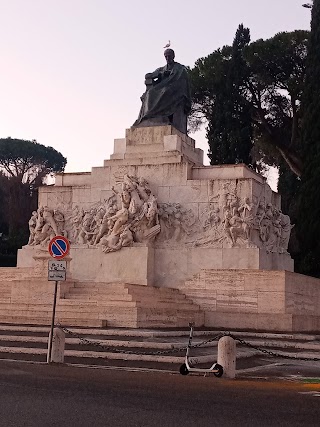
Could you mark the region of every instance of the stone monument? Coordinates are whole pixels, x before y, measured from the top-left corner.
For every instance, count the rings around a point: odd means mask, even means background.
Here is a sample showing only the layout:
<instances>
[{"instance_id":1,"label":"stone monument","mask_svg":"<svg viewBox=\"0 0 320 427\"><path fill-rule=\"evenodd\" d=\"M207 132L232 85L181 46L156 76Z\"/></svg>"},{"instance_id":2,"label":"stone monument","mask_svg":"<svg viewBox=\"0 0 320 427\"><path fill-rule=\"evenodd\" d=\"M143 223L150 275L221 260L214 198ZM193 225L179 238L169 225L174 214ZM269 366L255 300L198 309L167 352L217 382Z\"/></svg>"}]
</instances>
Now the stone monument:
<instances>
[{"instance_id":1,"label":"stone monument","mask_svg":"<svg viewBox=\"0 0 320 427\"><path fill-rule=\"evenodd\" d=\"M320 281L293 273L294 266L287 248L292 227L289 217L282 213L280 195L272 191L264 178L244 165L203 166L203 151L195 147L195 141L186 134L186 119L190 106L189 84L185 67L174 62L174 51L165 50L167 65L146 76L147 89L142 98L142 105L138 120L126 133L125 138L114 140L114 154L100 167L93 167L91 173L66 173L57 175L55 185L41 187L39 193L39 207L29 220L30 234L29 243L18 252L18 269L27 269L30 276L47 250L47 245L52 236L62 234L71 241L69 281L60 287L61 319L74 325L87 324L93 326L105 324L116 326L149 327L154 326L169 327L188 326L189 320L210 327L279 331L311 331L320 327ZM28 287L19 282L21 296L27 300ZM41 286L46 287L45 278Z\"/></svg>"}]
</instances>

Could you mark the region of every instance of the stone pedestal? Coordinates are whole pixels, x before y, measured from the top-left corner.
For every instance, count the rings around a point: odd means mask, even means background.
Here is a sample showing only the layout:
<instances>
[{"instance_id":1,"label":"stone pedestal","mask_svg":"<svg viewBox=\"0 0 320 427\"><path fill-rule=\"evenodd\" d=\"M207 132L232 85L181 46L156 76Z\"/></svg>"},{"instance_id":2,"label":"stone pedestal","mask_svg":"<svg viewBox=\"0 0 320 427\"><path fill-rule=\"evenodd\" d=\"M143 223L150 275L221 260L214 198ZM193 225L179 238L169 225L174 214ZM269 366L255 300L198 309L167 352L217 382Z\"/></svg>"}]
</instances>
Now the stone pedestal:
<instances>
[{"instance_id":1,"label":"stone pedestal","mask_svg":"<svg viewBox=\"0 0 320 427\"><path fill-rule=\"evenodd\" d=\"M203 320L206 326L218 328L243 328L273 330L304 330L317 327L320 313L308 309L312 301L307 297L311 293L318 302L318 282L310 282L310 289L304 287L305 277L293 274L292 279L278 279L278 274L288 274L294 270L293 261L287 251L291 229L290 218L282 213L280 195L271 191L264 178L244 165L203 166L203 151L195 147L195 141L168 125L127 129L125 138L114 140L114 154L99 167L94 167L90 173L73 173L57 175L55 186L43 186L39 192L39 206L48 206L54 220L56 214L61 232L71 240L71 255L70 274L76 285L61 287L61 298L79 300L90 292L90 286L95 298L109 286L111 298L115 298L114 292L123 292L119 300L127 301L125 285L143 285L144 312L154 312L153 297L149 287L153 286L170 293L170 288L177 289L200 308L201 314L196 309L199 325ZM38 245L21 248L18 255L18 267L31 268L38 274L42 258L36 255ZM162 321L165 328L168 311L161 317L162 301L157 306L157 327ZM133 317L138 311L140 295L134 307L128 301L125 310ZM189 316L189 312L184 315L173 317L179 325ZM116 326L117 308L113 306L112 324ZM128 325L138 325L138 321L128 317ZM123 284L111 292L112 285ZM293 281L295 291L290 291ZM270 284L276 279L277 286Z\"/></svg>"}]
</instances>

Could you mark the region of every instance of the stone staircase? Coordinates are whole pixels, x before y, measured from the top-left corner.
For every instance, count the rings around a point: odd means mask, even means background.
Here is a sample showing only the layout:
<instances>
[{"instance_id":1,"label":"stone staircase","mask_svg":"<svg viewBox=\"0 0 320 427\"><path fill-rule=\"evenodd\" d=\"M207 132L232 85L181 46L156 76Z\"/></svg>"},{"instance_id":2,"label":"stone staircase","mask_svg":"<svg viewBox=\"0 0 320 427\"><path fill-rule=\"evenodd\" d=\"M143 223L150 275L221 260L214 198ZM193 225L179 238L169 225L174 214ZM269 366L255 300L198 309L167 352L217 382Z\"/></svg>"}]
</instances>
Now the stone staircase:
<instances>
[{"instance_id":1,"label":"stone staircase","mask_svg":"<svg viewBox=\"0 0 320 427\"><path fill-rule=\"evenodd\" d=\"M65 363L107 367L117 367L127 369L151 369L179 371L179 366L184 363L185 349L188 342L189 331L187 328L174 330L119 328L75 328L71 327L66 329ZM49 326L24 326L0 324L0 359L7 359L39 362L46 363L49 330ZM315 335L299 334L269 334L261 332L256 333L245 331L232 333L237 337L256 347L285 355L304 357L307 359L320 358L320 337ZM238 371L249 369L259 366L265 366L281 362L291 363L286 359L269 356L237 341L237 362L236 367ZM191 361L202 367L208 367L217 360L217 339L191 350ZM194 330L193 346L216 336L220 331ZM302 362L291 360L298 366ZM81 343L81 338L87 340L85 344ZM310 361L310 366L315 366L315 362ZM320 361L316 365L320 367Z\"/></svg>"},{"instance_id":2,"label":"stone staircase","mask_svg":"<svg viewBox=\"0 0 320 427\"><path fill-rule=\"evenodd\" d=\"M76 282L64 296L64 299L60 300L60 310L56 316L61 316L62 322L73 325L78 325L78 323L68 323L62 312L62 307L78 307L80 303L82 307L90 307L90 312L97 312L98 318L103 323L99 326L107 325L113 327L186 327L189 322L194 322L198 326L202 326L204 322L203 314L197 305L187 298L183 293L176 289L166 288L159 288L121 283L104 283ZM81 319L84 312L80 310Z\"/></svg>"},{"instance_id":3,"label":"stone staircase","mask_svg":"<svg viewBox=\"0 0 320 427\"><path fill-rule=\"evenodd\" d=\"M107 283L66 281L59 284L56 311L56 320L66 325L76 326L97 327L109 326L116 327L130 327L134 328L143 327L186 327L189 322L193 322L198 326L204 325L204 315L200 308L177 289L161 288L122 283ZM54 283L42 277L32 276L32 269L24 268L0 268L0 322L12 324L49 325L51 321L54 287Z\"/></svg>"}]
</instances>

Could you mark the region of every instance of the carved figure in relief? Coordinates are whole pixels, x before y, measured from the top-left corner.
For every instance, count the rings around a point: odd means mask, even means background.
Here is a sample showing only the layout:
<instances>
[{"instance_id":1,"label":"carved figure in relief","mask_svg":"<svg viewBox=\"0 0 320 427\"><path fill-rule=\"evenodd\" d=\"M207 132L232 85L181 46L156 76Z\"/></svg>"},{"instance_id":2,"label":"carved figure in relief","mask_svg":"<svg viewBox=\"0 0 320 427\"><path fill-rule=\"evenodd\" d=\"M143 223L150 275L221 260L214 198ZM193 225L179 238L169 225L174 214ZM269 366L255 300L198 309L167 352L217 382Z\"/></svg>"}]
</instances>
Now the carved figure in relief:
<instances>
[{"instance_id":1,"label":"carved figure in relief","mask_svg":"<svg viewBox=\"0 0 320 427\"><path fill-rule=\"evenodd\" d=\"M275 253L279 252L280 247L281 229L280 221L275 219L274 218L269 228L269 232L268 239L265 243L265 246L267 253Z\"/></svg>"},{"instance_id":2,"label":"carved figure in relief","mask_svg":"<svg viewBox=\"0 0 320 427\"><path fill-rule=\"evenodd\" d=\"M54 218L53 210L49 209L49 207L48 206L44 206L43 209L43 218L45 222L45 224L51 227L55 234L55 235L59 235L58 227Z\"/></svg>"},{"instance_id":3,"label":"carved figure in relief","mask_svg":"<svg viewBox=\"0 0 320 427\"><path fill-rule=\"evenodd\" d=\"M82 222L84 216L84 212L82 208L81 211L78 206L75 206L70 217L70 225L72 230L70 238L73 240L71 241L77 242L78 240Z\"/></svg>"},{"instance_id":4,"label":"carved figure in relief","mask_svg":"<svg viewBox=\"0 0 320 427\"><path fill-rule=\"evenodd\" d=\"M40 206L36 212L34 211L29 221L29 226L30 234L28 244L32 246L40 245L45 246L53 236L60 234L55 220L53 215L53 211L46 206Z\"/></svg>"},{"instance_id":5,"label":"carved figure in relief","mask_svg":"<svg viewBox=\"0 0 320 427\"><path fill-rule=\"evenodd\" d=\"M92 209L84 212L84 214L81 225L78 237L78 243L81 244L91 243L94 233L93 222L96 211L94 208Z\"/></svg>"},{"instance_id":6,"label":"carved figure in relief","mask_svg":"<svg viewBox=\"0 0 320 427\"><path fill-rule=\"evenodd\" d=\"M102 237L101 242L102 249L104 253L112 252L116 251L124 247L130 246L133 242L133 235L130 229L128 224L124 225L120 223L126 218L126 214L122 217L124 210L122 214L117 216L116 222L120 220L118 227L114 227L110 233L106 236ZM129 211L125 208L122 208L127 210L127 215Z\"/></svg>"},{"instance_id":7,"label":"carved figure in relief","mask_svg":"<svg viewBox=\"0 0 320 427\"><path fill-rule=\"evenodd\" d=\"M41 231L45 223L45 221L43 217L43 208L44 207L40 206L37 211L37 217L35 231L36 233Z\"/></svg>"},{"instance_id":8,"label":"carved figure in relief","mask_svg":"<svg viewBox=\"0 0 320 427\"><path fill-rule=\"evenodd\" d=\"M291 224L290 217L287 215L283 214L281 210L279 210L279 222L281 229L280 243L279 245L280 249L280 253L287 253L288 250L288 246L290 238L291 230L295 226Z\"/></svg>"},{"instance_id":9,"label":"carved figure in relief","mask_svg":"<svg viewBox=\"0 0 320 427\"><path fill-rule=\"evenodd\" d=\"M164 238L164 240L169 240L170 238L170 231L171 223L169 217L168 208L168 204L164 203L165 204L160 205L158 211L159 220L161 228L161 233Z\"/></svg>"},{"instance_id":10,"label":"carved figure in relief","mask_svg":"<svg viewBox=\"0 0 320 427\"><path fill-rule=\"evenodd\" d=\"M104 252L118 251L121 247L130 245L133 241L142 242L153 238L160 232L160 227L158 217L158 209L157 200L152 193L146 180L141 177L139 178L125 174L123 180L120 191L113 187L114 193L120 197L121 204L121 208L116 210L112 215L107 217L107 224L108 232L107 236L102 237L100 241Z\"/></svg>"},{"instance_id":11,"label":"carved figure in relief","mask_svg":"<svg viewBox=\"0 0 320 427\"><path fill-rule=\"evenodd\" d=\"M129 212L127 208L123 207L123 208L116 212L116 214L110 217L108 221L109 227L112 233L112 234L116 235L120 234L123 225L124 225L128 222L129 216Z\"/></svg>"},{"instance_id":12,"label":"carved figure in relief","mask_svg":"<svg viewBox=\"0 0 320 427\"><path fill-rule=\"evenodd\" d=\"M33 246L40 244L42 241L42 240L47 236L42 234L42 230L44 226L45 222L43 216L43 208L42 206L38 208L37 213L35 229L34 230L32 242L31 241L30 245Z\"/></svg>"},{"instance_id":13,"label":"carved figure in relief","mask_svg":"<svg viewBox=\"0 0 320 427\"><path fill-rule=\"evenodd\" d=\"M253 216L253 205L246 196L241 203L235 192L237 187L228 182L222 185L222 191L214 198L217 200L214 205L210 204L208 208L204 210L204 219L202 224L203 232L197 240L192 243L196 246L204 246L219 247L240 245L241 246L250 244L251 234L254 225ZM215 206L220 199L220 207Z\"/></svg>"},{"instance_id":14,"label":"carved figure in relief","mask_svg":"<svg viewBox=\"0 0 320 427\"><path fill-rule=\"evenodd\" d=\"M151 226L155 223L154 222L158 223L158 219L157 215L158 211L157 200L154 195L150 195L150 196L146 201L147 207L147 211L145 215L148 220L148 226Z\"/></svg>"},{"instance_id":15,"label":"carved figure in relief","mask_svg":"<svg viewBox=\"0 0 320 427\"><path fill-rule=\"evenodd\" d=\"M158 239L166 241L171 240L176 242L186 237L194 232L193 227L195 223L195 220L193 212L184 208L178 203L167 203L161 205L158 212L158 216L161 227L161 235Z\"/></svg>"},{"instance_id":16,"label":"carved figure in relief","mask_svg":"<svg viewBox=\"0 0 320 427\"><path fill-rule=\"evenodd\" d=\"M144 201L148 201L148 200L151 195L151 191L148 182L142 177L140 177L138 181L138 185L137 188L140 198Z\"/></svg>"},{"instance_id":17,"label":"carved figure in relief","mask_svg":"<svg viewBox=\"0 0 320 427\"><path fill-rule=\"evenodd\" d=\"M253 210L253 206L250 202L249 198L245 197L243 202L238 209L238 211L242 220L242 226L244 234L244 236L246 240L250 240L250 237L251 231L253 227L253 216L252 212Z\"/></svg>"},{"instance_id":18,"label":"carved figure in relief","mask_svg":"<svg viewBox=\"0 0 320 427\"><path fill-rule=\"evenodd\" d=\"M65 225L65 219L64 214L60 211L56 209L53 212L53 218L56 225L57 231L57 235L61 235L66 236L67 233L66 233L64 225Z\"/></svg>"},{"instance_id":19,"label":"carved figure in relief","mask_svg":"<svg viewBox=\"0 0 320 427\"><path fill-rule=\"evenodd\" d=\"M268 242L270 235L272 223L273 215L272 204L268 203L266 206L265 210L260 220L259 227L260 225L260 237L263 242Z\"/></svg>"},{"instance_id":20,"label":"carved figure in relief","mask_svg":"<svg viewBox=\"0 0 320 427\"><path fill-rule=\"evenodd\" d=\"M188 231L186 227L184 227L183 219L180 204L177 204L172 207L171 225L173 228L173 237L172 235L173 240L178 241L179 241L184 231L188 236Z\"/></svg>"},{"instance_id":21,"label":"carved figure in relief","mask_svg":"<svg viewBox=\"0 0 320 427\"><path fill-rule=\"evenodd\" d=\"M123 231L121 232L120 237L121 245L122 247L126 247L130 246L133 242L133 235L129 227L130 226L125 226Z\"/></svg>"},{"instance_id":22,"label":"carved figure in relief","mask_svg":"<svg viewBox=\"0 0 320 427\"><path fill-rule=\"evenodd\" d=\"M35 231L37 223L37 215L38 217L37 211L33 211L32 214L32 215L28 223L29 227L29 231L30 235L29 236L28 245L30 245L33 243L35 234Z\"/></svg>"},{"instance_id":23,"label":"carved figure in relief","mask_svg":"<svg viewBox=\"0 0 320 427\"><path fill-rule=\"evenodd\" d=\"M94 244L98 244L103 236L108 233L109 229L109 218L115 214L117 210L116 202L116 198L112 195L108 200L106 204L106 207L105 212L101 220L97 234L94 241Z\"/></svg>"},{"instance_id":24,"label":"carved figure in relief","mask_svg":"<svg viewBox=\"0 0 320 427\"><path fill-rule=\"evenodd\" d=\"M234 212L234 216L233 214L229 219L229 234L231 238L232 244L232 246L236 245L236 244L238 237L245 237L244 234L244 225L243 227L244 222L243 220L238 213L239 212Z\"/></svg>"},{"instance_id":25,"label":"carved figure in relief","mask_svg":"<svg viewBox=\"0 0 320 427\"><path fill-rule=\"evenodd\" d=\"M116 251L121 249L121 245L120 236L119 236L112 233L110 235L102 237L101 241L102 251L105 253Z\"/></svg>"},{"instance_id":26,"label":"carved figure in relief","mask_svg":"<svg viewBox=\"0 0 320 427\"><path fill-rule=\"evenodd\" d=\"M198 238L194 243L195 246L216 246L223 239L224 227L224 223L220 216L221 211L219 207L210 204L208 208L204 210L203 216L202 227L204 231Z\"/></svg>"},{"instance_id":27,"label":"carved figure in relief","mask_svg":"<svg viewBox=\"0 0 320 427\"><path fill-rule=\"evenodd\" d=\"M219 215L220 209L217 207L213 208L209 208L209 209L205 211L204 216L205 214L205 220L203 226L204 230L207 230L217 226L221 220Z\"/></svg>"}]
</instances>

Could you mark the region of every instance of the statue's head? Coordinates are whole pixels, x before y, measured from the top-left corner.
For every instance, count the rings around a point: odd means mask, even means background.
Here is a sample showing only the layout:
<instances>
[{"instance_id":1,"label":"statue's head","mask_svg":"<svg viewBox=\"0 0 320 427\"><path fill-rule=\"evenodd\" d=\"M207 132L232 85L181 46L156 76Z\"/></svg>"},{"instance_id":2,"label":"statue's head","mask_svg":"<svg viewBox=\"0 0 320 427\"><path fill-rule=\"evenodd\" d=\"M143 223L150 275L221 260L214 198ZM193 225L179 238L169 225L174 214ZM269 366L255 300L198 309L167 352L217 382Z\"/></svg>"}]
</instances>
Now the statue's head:
<instances>
[{"instance_id":1,"label":"statue's head","mask_svg":"<svg viewBox=\"0 0 320 427\"><path fill-rule=\"evenodd\" d=\"M173 50L169 48L164 51L164 55L168 64L172 64L174 62L175 54Z\"/></svg>"}]
</instances>

